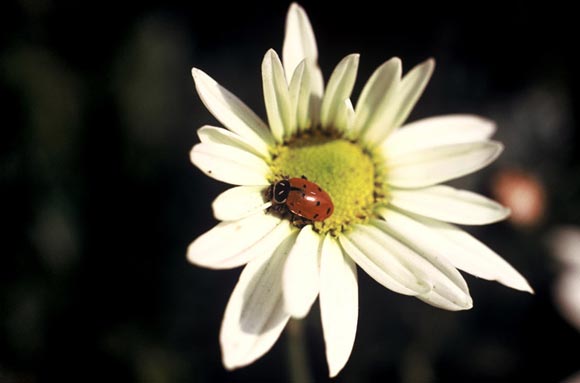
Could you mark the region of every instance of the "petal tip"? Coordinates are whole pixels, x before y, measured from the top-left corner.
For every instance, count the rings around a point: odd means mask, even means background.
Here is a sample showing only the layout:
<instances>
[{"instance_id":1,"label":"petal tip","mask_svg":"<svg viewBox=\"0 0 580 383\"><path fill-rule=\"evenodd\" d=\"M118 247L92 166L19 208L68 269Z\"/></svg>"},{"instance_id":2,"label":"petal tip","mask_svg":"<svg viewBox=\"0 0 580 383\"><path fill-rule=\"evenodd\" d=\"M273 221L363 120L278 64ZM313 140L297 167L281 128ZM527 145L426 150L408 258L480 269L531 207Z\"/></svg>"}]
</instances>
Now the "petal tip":
<instances>
[{"instance_id":1,"label":"petal tip","mask_svg":"<svg viewBox=\"0 0 580 383\"><path fill-rule=\"evenodd\" d=\"M293 308L295 307L290 308L286 306L285 307L286 311L289 313L292 318L300 320L305 318L309 312L309 307L307 311L302 308Z\"/></svg>"},{"instance_id":2,"label":"petal tip","mask_svg":"<svg viewBox=\"0 0 580 383\"><path fill-rule=\"evenodd\" d=\"M303 7L301 6L296 2L292 2L290 5L288 13L289 12L297 12L304 11Z\"/></svg>"},{"instance_id":3,"label":"petal tip","mask_svg":"<svg viewBox=\"0 0 580 383\"><path fill-rule=\"evenodd\" d=\"M465 303L464 308L464 310L468 310L473 308L473 300L471 296L468 296L468 298Z\"/></svg>"},{"instance_id":4,"label":"petal tip","mask_svg":"<svg viewBox=\"0 0 580 383\"><path fill-rule=\"evenodd\" d=\"M202 144L197 144L193 146L189 153L189 157L190 161L194 166L195 164L195 159L194 159L196 148Z\"/></svg>"},{"instance_id":5,"label":"petal tip","mask_svg":"<svg viewBox=\"0 0 580 383\"><path fill-rule=\"evenodd\" d=\"M503 143L496 141L492 141L490 142L494 144L495 150L494 154L497 156L499 156L503 151L505 147L504 147Z\"/></svg>"},{"instance_id":6,"label":"petal tip","mask_svg":"<svg viewBox=\"0 0 580 383\"><path fill-rule=\"evenodd\" d=\"M188 261L189 262L194 265L199 266L205 266L199 263L197 258L198 258L195 252L194 247L195 241L194 241L188 246L187 250L186 257Z\"/></svg>"},{"instance_id":7,"label":"petal tip","mask_svg":"<svg viewBox=\"0 0 580 383\"><path fill-rule=\"evenodd\" d=\"M335 378L341 370L341 368L335 368L329 367L329 378Z\"/></svg>"},{"instance_id":8,"label":"petal tip","mask_svg":"<svg viewBox=\"0 0 580 383\"><path fill-rule=\"evenodd\" d=\"M507 286L520 291L535 295L535 291L528 282L525 278L521 277L521 279L517 284L513 283Z\"/></svg>"},{"instance_id":9,"label":"petal tip","mask_svg":"<svg viewBox=\"0 0 580 383\"><path fill-rule=\"evenodd\" d=\"M509 218L512 212L512 210L510 208L502 206L503 210L502 211L502 218L499 220L503 220Z\"/></svg>"},{"instance_id":10,"label":"petal tip","mask_svg":"<svg viewBox=\"0 0 580 383\"><path fill-rule=\"evenodd\" d=\"M429 58L421 64L425 66L427 74L427 76L429 79L432 75L434 71L436 62L434 58Z\"/></svg>"},{"instance_id":11,"label":"petal tip","mask_svg":"<svg viewBox=\"0 0 580 383\"><path fill-rule=\"evenodd\" d=\"M350 351L345 357L338 354L331 356L327 354L327 359L329 374L329 378L335 378L344 368L350 356Z\"/></svg>"},{"instance_id":12,"label":"petal tip","mask_svg":"<svg viewBox=\"0 0 580 383\"><path fill-rule=\"evenodd\" d=\"M196 81L197 81L203 72L199 69L195 67L192 67L191 72L192 76L195 82Z\"/></svg>"},{"instance_id":13,"label":"petal tip","mask_svg":"<svg viewBox=\"0 0 580 383\"><path fill-rule=\"evenodd\" d=\"M222 363L225 369L229 371L232 371L240 367L241 367L239 363L235 363L232 359L226 355L226 351L222 348Z\"/></svg>"}]
</instances>

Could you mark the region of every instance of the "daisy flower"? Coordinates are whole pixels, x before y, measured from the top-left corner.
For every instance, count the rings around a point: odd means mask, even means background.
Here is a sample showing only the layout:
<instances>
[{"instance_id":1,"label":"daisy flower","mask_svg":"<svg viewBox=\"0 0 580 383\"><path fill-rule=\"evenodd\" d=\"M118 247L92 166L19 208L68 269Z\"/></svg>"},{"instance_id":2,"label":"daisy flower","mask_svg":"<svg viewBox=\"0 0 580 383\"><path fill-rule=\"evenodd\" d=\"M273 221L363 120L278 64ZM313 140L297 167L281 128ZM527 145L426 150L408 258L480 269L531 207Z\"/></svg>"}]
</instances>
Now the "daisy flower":
<instances>
[{"instance_id":1,"label":"daisy flower","mask_svg":"<svg viewBox=\"0 0 580 383\"><path fill-rule=\"evenodd\" d=\"M472 298L459 269L484 279L495 280L511 288L533 292L526 280L500 256L454 224L484 225L505 219L510 211L485 196L439 184L472 173L491 163L502 152L502 144L489 139L496 129L493 122L473 115L451 115L428 118L403 125L435 69L433 59L422 62L403 76L401 60L394 57L383 64L371 75L354 105L350 102L360 56L352 53L339 62L325 86L318 62L318 49L312 27L303 8L292 3L287 16L282 60L274 50L267 51L262 63L262 81L267 123L235 96L198 68L192 70L196 89L205 106L226 129L205 125L198 130L200 141L190 152L191 162L211 178L236 186L217 196L212 206L215 218L222 221L192 242L186 255L193 264L218 270L245 266L225 310L220 335L223 363L228 370L248 365L266 353L278 339L289 319L305 317L318 296L330 377L342 370L352 351L357 326L358 310L357 266L386 288L448 310L465 310L472 307ZM334 205L334 214L322 221L298 222L275 212L266 196L269 186L287 177L304 177L327 191Z\"/></svg>"}]
</instances>

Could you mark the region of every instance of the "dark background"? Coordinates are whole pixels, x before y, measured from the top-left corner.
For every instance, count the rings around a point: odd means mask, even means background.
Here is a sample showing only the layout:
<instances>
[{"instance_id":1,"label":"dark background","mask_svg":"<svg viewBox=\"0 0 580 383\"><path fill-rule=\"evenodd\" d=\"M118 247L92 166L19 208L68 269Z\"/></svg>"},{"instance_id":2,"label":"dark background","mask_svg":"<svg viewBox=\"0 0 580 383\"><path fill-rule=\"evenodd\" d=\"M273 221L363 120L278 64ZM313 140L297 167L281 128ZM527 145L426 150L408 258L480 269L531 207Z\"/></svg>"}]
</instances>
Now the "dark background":
<instances>
[{"instance_id":1,"label":"dark background","mask_svg":"<svg viewBox=\"0 0 580 383\"><path fill-rule=\"evenodd\" d=\"M188 152L197 141L195 130L204 124L217 124L196 95L189 68L200 67L265 117L261 91L260 62L268 47L281 51L287 2L153 1L133 2L21 0L4 2L0 8L0 78L2 121L0 125L0 192L2 253L0 257L0 382L226 382L288 381L285 335L266 356L247 368L228 373L221 365L218 338L221 317L240 270L212 271L188 265L185 254L188 243L215 224L209 203L227 186L203 176L189 161ZM578 75L574 12L551 1L534 6L527 2L383 3L360 0L347 5L330 2L303 2L317 34L321 66L327 80L335 64L348 53L362 53L355 96L375 67L394 55L402 57L405 70L431 56L438 60L434 77L410 119L449 113L477 113L498 121L498 139L506 144L506 151L493 166L458 183L488 195L493 191L494 174L515 167L534 175L546 194L545 215L531 224L503 223L470 230L523 272L537 292L533 296L467 275L475 305L469 312L451 313L390 292L359 271L360 320L353 355L336 382L558 382L580 369L578 331L560 316L553 299L553 284L560 270L544 241L559 224L580 224L580 167L578 131ZM309 359L316 382L328 380L317 304L306 321Z\"/></svg>"}]
</instances>

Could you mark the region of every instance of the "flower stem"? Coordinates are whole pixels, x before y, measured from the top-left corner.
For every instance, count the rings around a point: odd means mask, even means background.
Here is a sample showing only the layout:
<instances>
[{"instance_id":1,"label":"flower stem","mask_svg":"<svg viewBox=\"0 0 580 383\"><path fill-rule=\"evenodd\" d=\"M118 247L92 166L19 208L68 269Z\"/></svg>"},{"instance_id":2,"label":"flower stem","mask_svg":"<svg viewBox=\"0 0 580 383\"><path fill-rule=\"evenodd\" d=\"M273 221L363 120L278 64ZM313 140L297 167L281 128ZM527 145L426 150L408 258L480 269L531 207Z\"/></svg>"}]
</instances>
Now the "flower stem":
<instances>
[{"instance_id":1,"label":"flower stem","mask_svg":"<svg viewBox=\"0 0 580 383\"><path fill-rule=\"evenodd\" d=\"M291 319L287 326L288 348L288 363L290 379L290 383L307 383L313 381L307 359L307 350L305 338L304 321L302 320Z\"/></svg>"}]
</instances>

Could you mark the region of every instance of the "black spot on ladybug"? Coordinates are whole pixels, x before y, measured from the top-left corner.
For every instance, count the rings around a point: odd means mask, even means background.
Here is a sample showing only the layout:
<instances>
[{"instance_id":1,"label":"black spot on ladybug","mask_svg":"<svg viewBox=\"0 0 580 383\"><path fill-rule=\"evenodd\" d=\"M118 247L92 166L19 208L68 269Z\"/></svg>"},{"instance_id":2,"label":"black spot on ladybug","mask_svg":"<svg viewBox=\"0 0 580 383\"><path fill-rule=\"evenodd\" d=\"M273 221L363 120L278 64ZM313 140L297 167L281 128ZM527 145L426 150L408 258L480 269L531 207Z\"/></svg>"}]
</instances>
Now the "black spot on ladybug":
<instances>
[{"instance_id":1,"label":"black spot on ladybug","mask_svg":"<svg viewBox=\"0 0 580 383\"><path fill-rule=\"evenodd\" d=\"M320 206L321 202L319 201L317 201L316 204L316 206Z\"/></svg>"},{"instance_id":2,"label":"black spot on ladybug","mask_svg":"<svg viewBox=\"0 0 580 383\"><path fill-rule=\"evenodd\" d=\"M318 191L321 192L323 190L319 187L318 186Z\"/></svg>"},{"instance_id":3,"label":"black spot on ladybug","mask_svg":"<svg viewBox=\"0 0 580 383\"><path fill-rule=\"evenodd\" d=\"M331 208L329 207L328 207L326 212L327 216L330 212Z\"/></svg>"},{"instance_id":4,"label":"black spot on ladybug","mask_svg":"<svg viewBox=\"0 0 580 383\"><path fill-rule=\"evenodd\" d=\"M306 184L303 184L303 189L306 189Z\"/></svg>"},{"instance_id":5,"label":"black spot on ladybug","mask_svg":"<svg viewBox=\"0 0 580 383\"><path fill-rule=\"evenodd\" d=\"M294 202L290 202L290 204L289 205L293 207L294 206Z\"/></svg>"},{"instance_id":6,"label":"black spot on ladybug","mask_svg":"<svg viewBox=\"0 0 580 383\"><path fill-rule=\"evenodd\" d=\"M315 219L320 215L318 214L316 214L312 217Z\"/></svg>"},{"instance_id":7,"label":"black spot on ladybug","mask_svg":"<svg viewBox=\"0 0 580 383\"><path fill-rule=\"evenodd\" d=\"M305 193L302 193L302 198L305 198Z\"/></svg>"}]
</instances>

